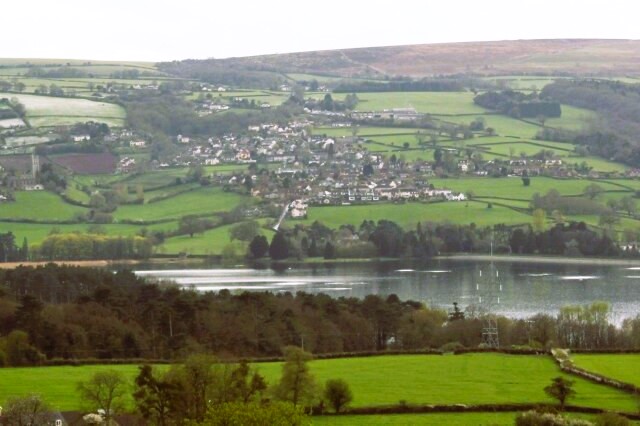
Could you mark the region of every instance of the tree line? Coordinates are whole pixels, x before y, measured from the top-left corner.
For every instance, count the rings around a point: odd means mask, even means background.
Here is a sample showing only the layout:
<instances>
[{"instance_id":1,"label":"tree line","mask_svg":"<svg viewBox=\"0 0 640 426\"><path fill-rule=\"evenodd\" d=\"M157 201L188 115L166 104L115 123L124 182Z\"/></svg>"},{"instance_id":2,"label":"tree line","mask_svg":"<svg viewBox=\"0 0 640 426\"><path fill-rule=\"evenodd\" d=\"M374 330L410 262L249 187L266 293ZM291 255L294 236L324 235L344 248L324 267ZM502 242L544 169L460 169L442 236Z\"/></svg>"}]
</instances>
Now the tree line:
<instances>
[{"instance_id":1,"label":"tree line","mask_svg":"<svg viewBox=\"0 0 640 426\"><path fill-rule=\"evenodd\" d=\"M335 93L372 92L449 92L464 91L464 86L458 79L438 78L427 78L419 80L397 81L375 82L377 81L353 81L341 82L334 90Z\"/></svg>"},{"instance_id":2,"label":"tree line","mask_svg":"<svg viewBox=\"0 0 640 426\"><path fill-rule=\"evenodd\" d=\"M283 229L273 235L270 244L264 236L255 236L249 246L248 255L250 259L259 259L268 255L272 260L301 259L308 257L322 257L326 259L349 258L374 258L379 257L427 259L440 254L455 253L498 253L604 256L638 256L638 251L621 252L616 243L606 232L597 232L591 229L583 222L565 222L552 194L534 197L533 225L515 226L498 225L491 227L479 227L474 224L462 225L443 223L420 223L413 229L404 229L393 221L381 220L377 222L365 219L358 228L352 225L344 225L334 230L317 221L308 226L296 225L291 229ZM547 230L547 214L546 209L559 221ZM575 203L581 205L579 198Z\"/></svg>"},{"instance_id":3,"label":"tree line","mask_svg":"<svg viewBox=\"0 0 640 426\"><path fill-rule=\"evenodd\" d=\"M475 103L485 108L495 110L507 115L518 118L557 117L561 117L561 110L560 103L540 97L535 93L527 94L510 90L506 90L501 92L489 91L478 95L473 99Z\"/></svg>"},{"instance_id":4,"label":"tree line","mask_svg":"<svg viewBox=\"0 0 640 426\"><path fill-rule=\"evenodd\" d=\"M636 167L640 166L640 147L635 141L640 128L640 91L637 86L614 81L596 80L559 80L544 87L539 96L573 106L587 109L597 112L599 118L583 129L573 132L564 130L542 129L537 138L542 139L576 143L587 149L588 153Z\"/></svg>"},{"instance_id":5,"label":"tree line","mask_svg":"<svg viewBox=\"0 0 640 426\"><path fill-rule=\"evenodd\" d=\"M20 268L0 272L0 364L13 366L76 362L88 359L112 360L142 358L156 360L182 359L194 351L242 358L280 356L282 347L294 345L316 354L331 353L356 353L367 351L455 348L478 348L482 342L483 313L472 305L449 313L439 308L429 308L416 301L402 301L396 296L369 295L362 299L345 297L333 298L324 294L252 292L233 294L227 291L201 293L172 285L148 282L127 271L114 273L109 270L52 265ZM558 315L539 314L527 319L498 318L501 345L550 349L556 346L589 349L617 348L622 349L640 349L640 316L625 320L620 328L609 322L609 306L604 303L563 308Z\"/></svg>"}]
</instances>

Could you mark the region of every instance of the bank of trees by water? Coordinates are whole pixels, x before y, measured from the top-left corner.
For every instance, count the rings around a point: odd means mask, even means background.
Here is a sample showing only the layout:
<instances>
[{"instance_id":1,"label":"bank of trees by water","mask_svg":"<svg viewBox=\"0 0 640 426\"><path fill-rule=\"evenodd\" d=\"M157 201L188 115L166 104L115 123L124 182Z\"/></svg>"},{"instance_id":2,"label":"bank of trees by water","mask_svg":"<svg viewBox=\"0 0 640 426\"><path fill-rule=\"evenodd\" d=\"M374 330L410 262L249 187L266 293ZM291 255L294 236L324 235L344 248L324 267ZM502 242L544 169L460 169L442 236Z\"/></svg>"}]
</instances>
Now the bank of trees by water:
<instances>
[{"instance_id":1,"label":"bank of trees by water","mask_svg":"<svg viewBox=\"0 0 640 426\"><path fill-rule=\"evenodd\" d=\"M143 358L150 359L179 359L194 351L237 357L278 357L283 346L296 345L314 353L353 353L367 351L478 348L481 344L484 313L471 306L466 312L449 313L442 310L429 308L418 302L401 300L395 295L384 297L370 295L364 298L333 298L323 294L251 292L232 294L228 291L202 293L148 282L127 271L114 273L108 270L48 265L40 268L22 267L0 273L0 364L5 365L35 365L49 362L64 363L93 358L104 360ZM609 322L609 310L605 303L584 307L567 307L556 316L540 314L527 319L498 318L502 346L545 348L555 346L589 349L640 349L640 317L626 320L619 328Z\"/></svg>"},{"instance_id":2,"label":"bank of trees by water","mask_svg":"<svg viewBox=\"0 0 640 426\"><path fill-rule=\"evenodd\" d=\"M558 223L549 229L545 229L546 214L544 210L555 202L553 197L536 197L537 209L532 226L510 227L504 226L482 227L441 223L419 223L415 229L404 229L394 222L386 220L374 221L363 221L359 227L345 225L336 230L330 229L318 221L309 226L295 226L291 229L281 231L274 235L268 248L256 240L250 247L249 256L255 259L269 255L272 259L279 260L290 258L323 257L327 259L388 257L425 259L440 254L465 253L506 253L523 254L610 256L637 256L638 250L621 251L614 240L605 233L595 231L582 222Z\"/></svg>"}]
</instances>

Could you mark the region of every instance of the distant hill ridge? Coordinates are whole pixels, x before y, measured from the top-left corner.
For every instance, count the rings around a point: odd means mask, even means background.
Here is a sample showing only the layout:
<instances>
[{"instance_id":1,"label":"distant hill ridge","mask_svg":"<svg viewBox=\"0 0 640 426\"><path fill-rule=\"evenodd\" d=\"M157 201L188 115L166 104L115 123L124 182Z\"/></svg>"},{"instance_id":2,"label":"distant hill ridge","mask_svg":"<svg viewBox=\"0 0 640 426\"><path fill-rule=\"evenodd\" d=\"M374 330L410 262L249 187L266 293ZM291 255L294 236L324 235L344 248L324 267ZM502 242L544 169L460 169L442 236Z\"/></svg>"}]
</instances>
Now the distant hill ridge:
<instances>
[{"instance_id":1,"label":"distant hill ridge","mask_svg":"<svg viewBox=\"0 0 640 426\"><path fill-rule=\"evenodd\" d=\"M525 74L570 74L603 76L608 75L637 75L640 71L640 40L590 39L551 39L428 44L316 51L222 59L190 60L159 64L160 68L180 74L187 67L192 71L196 68L204 67L263 72L278 72L320 74L341 77L360 77L407 76L418 77L470 73L490 75Z\"/></svg>"}]
</instances>

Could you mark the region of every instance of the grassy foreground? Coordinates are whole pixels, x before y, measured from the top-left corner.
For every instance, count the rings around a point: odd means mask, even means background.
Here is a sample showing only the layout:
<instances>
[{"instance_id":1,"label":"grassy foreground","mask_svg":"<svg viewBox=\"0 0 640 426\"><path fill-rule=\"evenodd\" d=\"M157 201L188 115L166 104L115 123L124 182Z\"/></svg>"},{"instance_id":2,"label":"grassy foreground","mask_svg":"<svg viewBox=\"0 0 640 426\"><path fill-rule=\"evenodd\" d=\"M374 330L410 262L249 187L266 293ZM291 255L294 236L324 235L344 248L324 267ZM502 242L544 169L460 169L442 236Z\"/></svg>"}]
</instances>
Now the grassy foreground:
<instances>
[{"instance_id":1,"label":"grassy foreground","mask_svg":"<svg viewBox=\"0 0 640 426\"><path fill-rule=\"evenodd\" d=\"M577 354L570 356L577 367L614 379L624 382L640 386L640 354Z\"/></svg>"},{"instance_id":2,"label":"grassy foreground","mask_svg":"<svg viewBox=\"0 0 640 426\"><path fill-rule=\"evenodd\" d=\"M410 404L475 404L552 402L544 393L543 388L550 383L552 378L561 374L549 356L523 356L492 354L469 354L456 356L410 355L320 360L311 362L311 369L320 384L331 378L343 378L349 383L354 395L353 407L395 404L402 400ZM51 404L62 411L81 407L81 402L75 389L77 381L85 380L98 370L113 369L121 370L132 384L137 371L137 365L115 366L50 367L32 368L10 368L0 369L0 404L12 396L35 392L40 394ZM577 405L603 408L611 410L633 412L637 411L637 405L631 396L604 386L594 384L585 380L575 379L576 398L570 403ZM256 365L269 383L275 383L281 374L281 363L261 363Z\"/></svg>"}]
</instances>

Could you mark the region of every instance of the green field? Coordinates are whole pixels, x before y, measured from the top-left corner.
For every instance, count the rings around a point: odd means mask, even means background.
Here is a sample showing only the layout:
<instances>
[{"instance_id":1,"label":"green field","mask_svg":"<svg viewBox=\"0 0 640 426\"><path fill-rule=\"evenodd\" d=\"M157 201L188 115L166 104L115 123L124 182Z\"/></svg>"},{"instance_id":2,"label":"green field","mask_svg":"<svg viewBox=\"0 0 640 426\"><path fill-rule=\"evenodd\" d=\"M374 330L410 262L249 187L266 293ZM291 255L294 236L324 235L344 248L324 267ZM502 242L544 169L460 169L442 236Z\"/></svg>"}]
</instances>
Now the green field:
<instances>
[{"instance_id":1,"label":"green field","mask_svg":"<svg viewBox=\"0 0 640 426\"><path fill-rule=\"evenodd\" d=\"M502 412L500 413L481 413L448 413L412 414L368 415L317 416L312 419L314 425L321 426L325 425L348 426L354 425L385 426L428 425L439 426L443 425L452 426L466 426L470 425L483 426L513 426L517 413ZM593 420L593 416L585 415L572 414L566 414L566 417L573 418L589 419Z\"/></svg>"},{"instance_id":2,"label":"green field","mask_svg":"<svg viewBox=\"0 0 640 426\"><path fill-rule=\"evenodd\" d=\"M158 248L159 251L166 254L177 254L181 253L196 254L220 254L225 246L231 243L229 232L236 224L219 227L193 236L183 235L167 239L163 245ZM247 243L235 240L233 244L237 255L242 256L247 252ZM272 231L262 230L270 241Z\"/></svg>"},{"instance_id":3,"label":"green field","mask_svg":"<svg viewBox=\"0 0 640 426\"><path fill-rule=\"evenodd\" d=\"M640 387L640 354L573 354L571 357L577 367L608 377L627 383L633 384Z\"/></svg>"},{"instance_id":4,"label":"green field","mask_svg":"<svg viewBox=\"0 0 640 426\"><path fill-rule=\"evenodd\" d=\"M328 425L344 426L359 425L382 426L430 425L447 425L456 426L477 425L510 426L514 424L516 413L458 413L452 414L435 413L431 414L405 414L383 415L363 415L327 416L317 416L313 418L313 425L319 426Z\"/></svg>"},{"instance_id":5,"label":"green field","mask_svg":"<svg viewBox=\"0 0 640 426\"><path fill-rule=\"evenodd\" d=\"M385 109L402 108L407 108L411 107L420 112L435 114L482 114L488 112L483 108L473 103L474 94L470 92L390 92L368 93L357 93L359 102L356 108L359 111L380 111Z\"/></svg>"},{"instance_id":6,"label":"green field","mask_svg":"<svg viewBox=\"0 0 640 426\"><path fill-rule=\"evenodd\" d=\"M219 188L202 188L200 189L188 192L152 204L134 205L127 205L119 207L114 214L114 219L119 220L150 221L172 219L178 219L183 216L194 214L212 214L216 212L229 211L244 201L249 201L249 198L230 192L224 192Z\"/></svg>"},{"instance_id":7,"label":"green field","mask_svg":"<svg viewBox=\"0 0 640 426\"><path fill-rule=\"evenodd\" d=\"M561 105L561 117L557 118L550 118L545 121L545 126L565 128L571 130L583 130L597 119L597 114L594 112L586 109L574 107L567 105Z\"/></svg>"},{"instance_id":8,"label":"green field","mask_svg":"<svg viewBox=\"0 0 640 426\"><path fill-rule=\"evenodd\" d=\"M27 112L27 120L35 127L47 127L59 125L69 125L90 120L100 122L105 122L111 126L120 127L124 125L126 114L124 108L116 104L73 98L66 98L20 94L4 93L0 93L0 97L17 98L21 103L25 105Z\"/></svg>"},{"instance_id":9,"label":"green field","mask_svg":"<svg viewBox=\"0 0 640 426\"><path fill-rule=\"evenodd\" d=\"M552 378L562 374L551 358L546 356L522 356L491 354L468 354L455 356L418 355L388 356L311 361L311 370L321 384L331 378L344 378L349 384L354 394L353 407L395 404L402 400L410 404L472 404L552 402L543 390ZM12 387L0 386L0 403L12 396L35 392L39 393L59 410L77 409L81 404L74 385L97 371L112 368L123 372L132 383L138 367L131 365L116 366L51 367L31 368L0 368L0 383L12 383ZM570 402L575 405L597 407L620 411L635 412L638 406L630 395L574 377L575 382L576 398ZM261 363L256 366L269 383L275 383L281 372L281 363Z\"/></svg>"},{"instance_id":10,"label":"green field","mask_svg":"<svg viewBox=\"0 0 640 426\"><path fill-rule=\"evenodd\" d=\"M463 192L473 191L476 196L497 197L502 197L523 200L530 200L535 193L539 193L542 195L552 189L556 189L562 195L578 195L584 192L585 187L595 182L605 190L618 190L623 189L604 181L594 181L578 179L557 179L545 177L532 177L528 187L523 186L522 181L519 177L508 177L504 178L453 178L443 179L435 178L428 180L437 188L444 188L456 191Z\"/></svg>"},{"instance_id":11,"label":"green field","mask_svg":"<svg viewBox=\"0 0 640 426\"><path fill-rule=\"evenodd\" d=\"M41 243L54 229L62 233L78 232L83 233L88 231L91 225L86 223L78 224L46 224L18 223L0 222L0 234L11 231L16 237L16 241L19 246L26 237L30 245ZM99 225L108 235L121 236L129 236L136 235L143 227L138 225L112 224ZM173 221L144 227L148 230L156 230L169 231L177 229L178 225L177 221Z\"/></svg>"},{"instance_id":12,"label":"green field","mask_svg":"<svg viewBox=\"0 0 640 426\"><path fill-rule=\"evenodd\" d=\"M486 128L493 128L498 135L503 136L511 136L528 139L533 139L540 129L539 125L528 123L508 116L495 114L482 115L484 119ZM477 117L475 116L445 116L437 114L445 114L447 113L438 111L434 117L445 122L467 125Z\"/></svg>"},{"instance_id":13,"label":"green field","mask_svg":"<svg viewBox=\"0 0 640 426\"><path fill-rule=\"evenodd\" d=\"M16 202L0 203L0 219L5 219L9 218L18 219L25 219L43 221L58 221L71 220L75 214L82 214L87 212L87 209L71 205L65 202L56 194L46 191L20 191L15 193Z\"/></svg>"},{"instance_id":14,"label":"green field","mask_svg":"<svg viewBox=\"0 0 640 426\"><path fill-rule=\"evenodd\" d=\"M395 135L400 134L404 135L408 134L412 135L417 133L420 130L413 128L405 128L395 127L391 128L387 127L365 126L357 126L357 137L370 138L373 136L388 135ZM350 136L352 135L352 127L317 127L313 129L314 135L325 135L329 137ZM427 132L427 130L422 130L422 132Z\"/></svg>"},{"instance_id":15,"label":"green field","mask_svg":"<svg viewBox=\"0 0 640 426\"><path fill-rule=\"evenodd\" d=\"M522 224L531 222L530 216L517 212L505 207L498 206L488 209L483 202L468 202L419 203L409 203L403 204L381 203L373 205L335 206L310 207L307 219L302 223L310 224L317 220L332 228L336 228L344 224L351 224L358 226L365 220L371 220L376 221L385 219L393 221L406 228L415 226L419 222L438 222L447 221L452 223L463 224L475 223L480 226L485 226L504 223L509 224ZM289 224L294 224L293 220Z\"/></svg>"}]
</instances>

